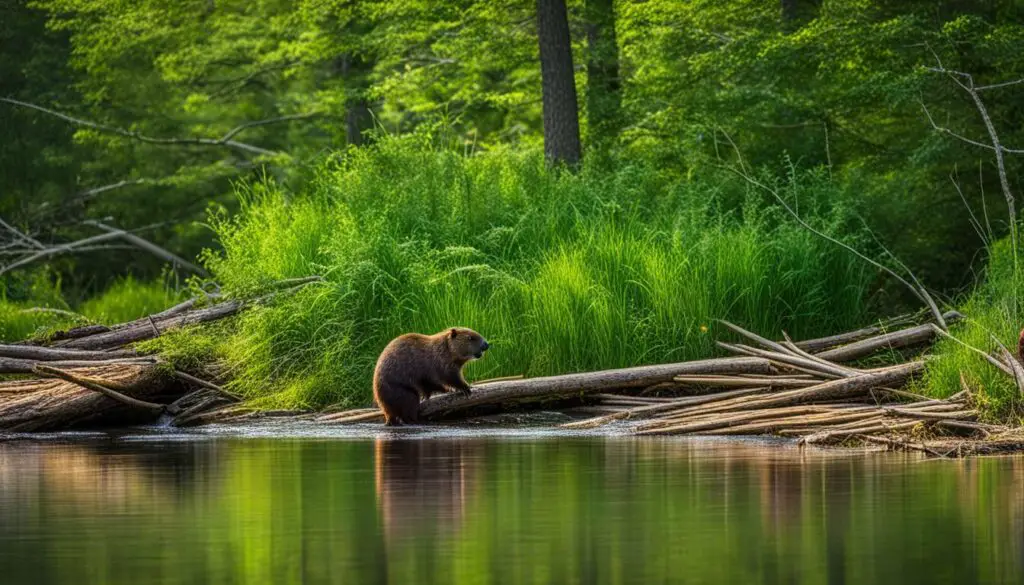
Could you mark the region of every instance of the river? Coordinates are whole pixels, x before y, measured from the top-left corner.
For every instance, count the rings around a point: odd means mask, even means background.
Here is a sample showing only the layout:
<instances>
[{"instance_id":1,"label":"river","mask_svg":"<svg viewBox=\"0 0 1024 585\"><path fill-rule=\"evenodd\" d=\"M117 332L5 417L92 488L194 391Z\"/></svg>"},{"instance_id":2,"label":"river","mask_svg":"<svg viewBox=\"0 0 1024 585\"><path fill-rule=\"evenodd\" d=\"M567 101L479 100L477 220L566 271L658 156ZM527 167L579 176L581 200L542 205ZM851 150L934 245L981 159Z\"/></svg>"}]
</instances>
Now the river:
<instances>
[{"instance_id":1,"label":"river","mask_svg":"<svg viewBox=\"0 0 1024 585\"><path fill-rule=\"evenodd\" d=\"M930 460L911 454L801 448L779 441L581 436L528 431L444 430L385 432L368 426L332 431L286 428L224 429L186 435L134 430L115 434L66 435L0 441L0 583L41 585L244 584L503 584L736 583L740 584L895 583L1024 583L1024 457Z\"/></svg>"}]
</instances>

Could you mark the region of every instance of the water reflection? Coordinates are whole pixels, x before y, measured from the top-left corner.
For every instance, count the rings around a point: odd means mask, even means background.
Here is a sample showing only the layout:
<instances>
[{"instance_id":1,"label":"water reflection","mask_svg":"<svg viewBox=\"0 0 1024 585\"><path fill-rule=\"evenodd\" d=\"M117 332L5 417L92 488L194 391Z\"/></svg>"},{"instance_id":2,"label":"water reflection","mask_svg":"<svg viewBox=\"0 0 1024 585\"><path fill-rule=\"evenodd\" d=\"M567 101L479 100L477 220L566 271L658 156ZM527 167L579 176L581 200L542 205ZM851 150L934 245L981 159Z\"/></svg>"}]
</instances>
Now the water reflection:
<instances>
[{"instance_id":1,"label":"water reflection","mask_svg":"<svg viewBox=\"0 0 1024 585\"><path fill-rule=\"evenodd\" d=\"M375 486L385 539L392 544L405 539L429 538L456 534L466 518L468 501L480 480L479 476L481 447L475 442L399 440L379 438L375 440Z\"/></svg>"},{"instance_id":2,"label":"water reflection","mask_svg":"<svg viewBox=\"0 0 1024 585\"><path fill-rule=\"evenodd\" d=\"M433 439L382 436L365 440L214 440L195 442L0 443L0 581L4 583L76 584L195 583L924 583L1024 583L1024 458L924 461L917 456L800 450L754 442L611 438Z\"/></svg>"}]
</instances>

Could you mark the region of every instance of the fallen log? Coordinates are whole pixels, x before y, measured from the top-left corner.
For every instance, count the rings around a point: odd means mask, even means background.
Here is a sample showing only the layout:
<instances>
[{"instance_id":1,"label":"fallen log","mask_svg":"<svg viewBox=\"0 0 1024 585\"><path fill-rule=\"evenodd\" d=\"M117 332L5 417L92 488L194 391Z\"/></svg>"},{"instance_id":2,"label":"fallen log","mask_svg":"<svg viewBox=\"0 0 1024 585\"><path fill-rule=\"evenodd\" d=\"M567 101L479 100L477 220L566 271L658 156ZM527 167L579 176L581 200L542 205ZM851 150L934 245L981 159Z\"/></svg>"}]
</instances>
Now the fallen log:
<instances>
[{"instance_id":1,"label":"fallen log","mask_svg":"<svg viewBox=\"0 0 1024 585\"><path fill-rule=\"evenodd\" d=\"M203 323L218 320L235 314L242 309L244 303L238 299L217 304L210 307L184 312L156 322L158 330L152 326L154 322L147 319L137 321L132 325L120 329L116 329L87 336L55 343L56 347L98 350L122 346L155 337L159 332L194 324Z\"/></svg>"},{"instance_id":2,"label":"fallen log","mask_svg":"<svg viewBox=\"0 0 1024 585\"><path fill-rule=\"evenodd\" d=\"M696 408L683 410L676 417L642 425L638 430L644 430L673 425L689 416L745 410L752 410L773 407L793 406L818 401L849 398L868 393L873 387L900 383L923 369L924 362L911 362L883 370L863 374L854 378L845 378L824 382L814 386L761 396L742 397Z\"/></svg>"},{"instance_id":3,"label":"fallen log","mask_svg":"<svg viewBox=\"0 0 1024 585\"><path fill-rule=\"evenodd\" d=\"M126 425L152 421L158 416L156 412L129 406L104 394L63 379L49 378L30 380L15 380L0 382L0 389L13 392L1 392L4 396L0 401L0 430L8 432L25 432L61 430L108 424ZM181 389L155 365L118 364L87 367L74 370L76 375L103 380L108 385L119 388L119 392L138 400L157 402L180 393Z\"/></svg>"},{"instance_id":4,"label":"fallen log","mask_svg":"<svg viewBox=\"0 0 1024 585\"><path fill-rule=\"evenodd\" d=\"M936 334L933 325L928 323L872 337L814 354L820 358L835 362L848 362L863 358L883 349L888 349L892 350L921 344L931 340ZM945 320L950 323L964 318L961 314L955 311L944 313Z\"/></svg>"},{"instance_id":5,"label":"fallen log","mask_svg":"<svg viewBox=\"0 0 1024 585\"><path fill-rule=\"evenodd\" d=\"M667 382L680 375L732 373L771 373L771 367L768 360L757 358L718 358L689 362L636 367L612 370L493 382L481 387L474 387L470 394L449 393L434 397L421 403L419 415L427 419L436 419L476 407L512 403L518 404L547 401L615 389L644 387L663 382Z\"/></svg>"},{"instance_id":6,"label":"fallen log","mask_svg":"<svg viewBox=\"0 0 1024 585\"><path fill-rule=\"evenodd\" d=\"M12 345L0 344L0 357L41 361L76 360L80 361L91 360L106 360L120 358L129 358L138 356L138 353L133 350L94 351L73 349L58 349L38 346L22 345Z\"/></svg>"},{"instance_id":7,"label":"fallen log","mask_svg":"<svg viewBox=\"0 0 1024 585\"><path fill-rule=\"evenodd\" d=\"M156 414L161 414L166 410L166 405L146 401L131 397L110 387L115 385L123 388L123 383L113 383L97 378L80 375L50 366L36 365L32 371L38 375L56 377L99 393L118 401L130 407L151 411Z\"/></svg>"},{"instance_id":8,"label":"fallen log","mask_svg":"<svg viewBox=\"0 0 1024 585\"><path fill-rule=\"evenodd\" d=\"M683 408L721 401L735 397L748 396L754 394L762 394L770 391L770 387L760 387L735 390L708 395L687 397L664 403L639 407L580 421L563 424L561 428L576 429L582 429L593 428L616 420L631 419L638 419Z\"/></svg>"},{"instance_id":9,"label":"fallen log","mask_svg":"<svg viewBox=\"0 0 1024 585\"><path fill-rule=\"evenodd\" d=\"M66 368L77 368L104 365L152 365L157 363L156 358L148 357L136 357L132 358L114 358L103 360L94 359L82 360L61 360L40 362L35 360L0 358L0 373L4 374L27 373L32 373L35 366L42 364L48 364L55 367Z\"/></svg>"}]
</instances>

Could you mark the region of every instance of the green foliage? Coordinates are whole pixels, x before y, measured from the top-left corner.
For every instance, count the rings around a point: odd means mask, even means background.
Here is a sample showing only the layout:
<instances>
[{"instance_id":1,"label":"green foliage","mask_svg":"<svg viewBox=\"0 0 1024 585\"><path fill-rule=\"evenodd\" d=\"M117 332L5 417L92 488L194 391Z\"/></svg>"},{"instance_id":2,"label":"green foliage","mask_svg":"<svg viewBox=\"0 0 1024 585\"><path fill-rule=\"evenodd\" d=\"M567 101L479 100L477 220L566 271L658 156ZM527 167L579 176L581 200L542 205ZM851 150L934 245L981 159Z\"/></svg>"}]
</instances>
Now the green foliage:
<instances>
[{"instance_id":1,"label":"green foliage","mask_svg":"<svg viewBox=\"0 0 1024 585\"><path fill-rule=\"evenodd\" d=\"M163 282L140 282L129 276L115 283L100 295L85 302L79 307L80 312L92 321L105 324L114 324L126 322L159 312L182 300L180 293Z\"/></svg>"},{"instance_id":2,"label":"green foliage","mask_svg":"<svg viewBox=\"0 0 1024 585\"><path fill-rule=\"evenodd\" d=\"M166 281L141 282L129 277L115 283L102 293L73 308L63 296L59 283L55 284L48 272L39 272L20 287L9 287L0 301L0 341L6 342L22 340L31 337L46 337L49 333L71 327L95 323L111 325L137 319L167 308L181 299L181 294Z\"/></svg>"},{"instance_id":3,"label":"green foliage","mask_svg":"<svg viewBox=\"0 0 1024 585\"><path fill-rule=\"evenodd\" d=\"M1008 239L1004 239L993 247L985 280L966 301L961 310L967 317L966 322L951 331L961 342L998 356L999 350L995 338L1016 356L1018 337L1024 324L1024 268L1018 265ZM939 397L946 397L962 390L961 374L989 416L1004 420L1021 418L1021 396L1011 377L996 368L975 352L959 343L947 339L939 342L935 349L936 358L930 362L923 386L930 394Z\"/></svg>"},{"instance_id":4,"label":"green foliage","mask_svg":"<svg viewBox=\"0 0 1024 585\"><path fill-rule=\"evenodd\" d=\"M478 329L495 347L483 361L468 366L470 379L515 374L538 375L704 357L714 352L709 328L717 317L731 319L764 333L786 329L798 337L840 330L861 322L864 316L864 291L870 276L863 266L786 220L736 179L714 176L698 182L670 181L646 165L583 169L578 175L548 169L539 151L501 152L464 156L445 148L424 147L421 137L383 139L374 147L352 151L325 162L311 188L297 195L266 182L243 189L241 214L212 220L224 251L207 255L207 264L229 293L255 290L271 281L320 273L327 281L240 316L219 350L233 376L230 388L265 405L320 406L334 402L356 405L369 402L372 367L386 341L406 331L435 332L456 324ZM825 230L842 223L843 207L832 206L822 177L807 177L818 185L803 202L807 216Z\"/></svg>"}]
</instances>

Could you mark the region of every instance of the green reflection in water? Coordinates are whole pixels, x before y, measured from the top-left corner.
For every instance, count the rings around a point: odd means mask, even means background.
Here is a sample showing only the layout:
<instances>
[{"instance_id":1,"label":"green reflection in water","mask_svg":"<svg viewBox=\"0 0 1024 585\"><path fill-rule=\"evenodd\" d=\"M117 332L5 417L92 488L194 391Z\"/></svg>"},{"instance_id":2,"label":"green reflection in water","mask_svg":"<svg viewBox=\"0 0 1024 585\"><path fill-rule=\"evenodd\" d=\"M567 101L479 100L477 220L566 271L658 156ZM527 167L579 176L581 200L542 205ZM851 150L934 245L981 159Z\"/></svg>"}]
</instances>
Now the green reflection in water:
<instances>
[{"instance_id":1,"label":"green reflection in water","mask_svg":"<svg viewBox=\"0 0 1024 585\"><path fill-rule=\"evenodd\" d=\"M462 584L547 583L1024 583L1024 457L927 462L913 456L805 451L753 442L564 438L536 439L444 439L398 440L222 439L193 442L0 443L0 583L76 584L453 583Z\"/></svg>"}]
</instances>

